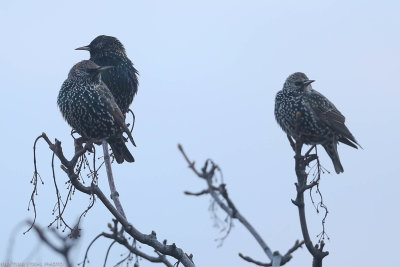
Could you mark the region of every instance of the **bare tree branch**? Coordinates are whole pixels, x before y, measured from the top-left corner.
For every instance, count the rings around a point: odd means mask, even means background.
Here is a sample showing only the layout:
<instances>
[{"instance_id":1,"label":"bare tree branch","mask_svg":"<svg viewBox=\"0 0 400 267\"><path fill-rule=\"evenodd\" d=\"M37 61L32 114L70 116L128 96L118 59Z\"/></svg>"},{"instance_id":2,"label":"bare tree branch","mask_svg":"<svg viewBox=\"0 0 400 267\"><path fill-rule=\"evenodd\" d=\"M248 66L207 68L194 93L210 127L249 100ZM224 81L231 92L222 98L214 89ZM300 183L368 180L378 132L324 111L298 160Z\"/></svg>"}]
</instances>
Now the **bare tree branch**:
<instances>
[{"instance_id":1,"label":"bare tree branch","mask_svg":"<svg viewBox=\"0 0 400 267\"><path fill-rule=\"evenodd\" d=\"M298 207L300 223L302 232L306 247L310 253L313 257L313 267L322 267L322 260L330 253L327 251L323 251L324 244L323 239L320 243L320 246L316 245L314 246L311 240L308 229L307 225L305 212L304 193L307 190L311 190L313 187L318 185L319 180L314 181L307 185L307 179L308 175L306 172L306 166L312 161L308 158L313 155L308 155L311 150L306 153L307 156L303 156L301 152L304 142L303 144L302 136L299 130L299 127L302 114L299 112L297 112L296 117L297 119L296 124L296 129L297 135L294 137L295 141L295 170L297 178L297 183L295 183L297 194L296 199L291 201ZM312 160L317 159L317 156L314 156Z\"/></svg>"},{"instance_id":2,"label":"bare tree branch","mask_svg":"<svg viewBox=\"0 0 400 267\"><path fill-rule=\"evenodd\" d=\"M200 178L205 180L208 188L198 193L191 193L185 190L185 194L194 196L198 196L206 194L210 194L213 199L232 219L236 219L243 224L243 225L251 234L256 240L267 256L271 261L271 263L262 263L240 253L239 256L245 260L261 266L281 266L288 262L292 257L292 253L302 245L305 241L296 241L295 246L290 249L287 254L282 257L278 251L273 252L251 224L247 220L238 210L230 198L226 189L226 185L222 183L218 186L213 186L213 178L216 171L220 171L219 167L211 160L206 161L201 171L197 170L195 166L195 162L190 160L183 148L182 145L178 144L178 148L188 164L190 169Z\"/></svg>"},{"instance_id":3,"label":"bare tree branch","mask_svg":"<svg viewBox=\"0 0 400 267\"><path fill-rule=\"evenodd\" d=\"M159 263L163 263L169 267L174 267L168 260L165 255L158 253L158 257L151 256L143 252L136 248L136 245L130 245L127 239L122 235L122 231L118 229L118 221L113 218L114 226L109 223L109 227L112 232L111 234L103 232L98 235L92 240L87 249L85 255L83 262L83 267L84 267L88 259L88 254L91 247L100 237L104 237L113 240L108 249L106 255L104 265L105 266L108 256L110 250L112 246L116 243L120 244L127 248L130 252L151 262ZM128 259L126 258L119 264Z\"/></svg>"},{"instance_id":4,"label":"bare tree branch","mask_svg":"<svg viewBox=\"0 0 400 267\"><path fill-rule=\"evenodd\" d=\"M113 201L119 213L125 218L126 218L125 212L124 211L122 205L119 200L119 193L118 193L115 185L111 167L110 156L108 150L108 145L105 139L102 143L104 156L104 161L105 163L108 180L111 193L110 197Z\"/></svg>"},{"instance_id":5,"label":"bare tree branch","mask_svg":"<svg viewBox=\"0 0 400 267\"><path fill-rule=\"evenodd\" d=\"M105 233L100 234L104 237L111 239L118 243L122 245L134 254L147 260L154 263L163 263L167 266L169 267L173 267L173 266L168 260L165 255L160 255L156 257L155 256L151 256L141 251L135 247L129 244L128 240L122 236L120 235L111 234Z\"/></svg>"},{"instance_id":6,"label":"bare tree branch","mask_svg":"<svg viewBox=\"0 0 400 267\"><path fill-rule=\"evenodd\" d=\"M96 196L122 226L122 229L133 238L142 243L151 246L154 250L162 255L156 258L158 259L159 259L168 255L174 257L178 262L183 264L186 267L194 267L195 265L192 259L192 255L187 255L182 249L178 248L175 244L169 245L159 242L154 231L148 235L142 233L133 226L126 218L121 205L121 211L114 207L98 186L94 178L89 186L84 185L80 182L79 175L75 170L77 166L78 159L82 157L87 151L93 151L93 143L99 140L85 140L86 144L83 147L79 144L75 143L75 153L70 161L65 156L62 149L61 142L56 139L53 144L44 132L35 140L35 147L37 140L43 138L49 146L50 150L56 155L62 164L61 168L68 176L70 183L79 191L93 197ZM141 253L135 248L132 252L136 254L135 252ZM35 175L39 175L38 174L35 164ZM123 240L113 239L121 244L119 241L123 242ZM114 194L114 200L116 199ZM31 228L34 225L33 222ZM154 260L155 258L150 258Z\"/></svg>"},{"instance_id":7,"label":"bare tree branch","mask_svg":"<svg viewBox=\"0 0 400 267\"><path fill-rule=\"evenodd\" d=\"M58 254L63 257L67 267L72 267L72 263L70 257L70 251L74 244L73 242L68 242L68 235L67 237L63 237L59 235L58 235L56 231L52 231L55 237L60 240L62 246L58 246L51 241L46 235L44 231L41 228L29 221L27 221L27 223L31 228L35 230L39 237L42 241L44 243L51 249Z\"/></svg>"}]
</instances>

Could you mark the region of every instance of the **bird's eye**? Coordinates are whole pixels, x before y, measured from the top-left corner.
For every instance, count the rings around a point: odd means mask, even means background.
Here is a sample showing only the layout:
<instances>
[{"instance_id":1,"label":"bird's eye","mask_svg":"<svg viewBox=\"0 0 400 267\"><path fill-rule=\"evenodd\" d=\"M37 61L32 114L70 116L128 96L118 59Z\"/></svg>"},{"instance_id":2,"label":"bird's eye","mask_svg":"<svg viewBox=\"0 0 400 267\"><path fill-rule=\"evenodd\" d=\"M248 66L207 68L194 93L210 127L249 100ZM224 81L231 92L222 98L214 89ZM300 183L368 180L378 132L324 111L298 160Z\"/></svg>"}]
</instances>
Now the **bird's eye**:
<instances>
[{"instance_id":1,"label":"bird's eye","mask_svg":"<svg viewBox=\"0 0 400 267\"><path fill-rule=\"evenodd\" d=\"M296 87L297 86L300 86L304 83L300 82L295 82Z\"/></svg>"}]
</instances>

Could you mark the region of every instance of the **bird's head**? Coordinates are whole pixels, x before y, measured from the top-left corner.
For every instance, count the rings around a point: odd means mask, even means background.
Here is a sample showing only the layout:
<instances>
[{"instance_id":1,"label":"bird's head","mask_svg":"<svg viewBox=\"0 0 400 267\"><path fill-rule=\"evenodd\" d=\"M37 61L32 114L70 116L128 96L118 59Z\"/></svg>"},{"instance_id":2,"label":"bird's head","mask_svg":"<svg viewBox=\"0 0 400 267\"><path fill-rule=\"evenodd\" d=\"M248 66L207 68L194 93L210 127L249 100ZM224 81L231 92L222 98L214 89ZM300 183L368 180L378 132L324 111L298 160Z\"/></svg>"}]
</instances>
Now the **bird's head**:
<instances>
[{"instance_id":1,"label":"bird's head","mask_svg":"<svg viewBox=\"0 0 400 267\"><path fill-rule=\"evenodd\" d=\"M284 86L284 89L293 90L303 91L307 89L307 88L311 88L311 83L312 83L316 80L310 80L304 73L300 72L296 72L292 74L286 79Z\"/></svg>"},{"instance_id":2,"label":"bird's head","mask_svg":"<svg viewBox=\"0 0 400 267\"><path fill-rule=\"evenodd\" d=\"M99 66L93 62L89 60L83 60L73 66L68 75L68 78L73 79L85 79L93 81L100 81L101 79L100 74L104 71L109 69L113 67L114 66Z\"/></svg>"},{"instance_id":3,"label":"bird's head","mask_svg":"<svg viewBox=\"0 0 400 267\"><path fill-rule=\"evenodd\" d=\"M126 54L125 49L122 43L116 38L111 36L101 35L97 37L88 45L77 48L74 50L86 50L90 52L91 56L101 55L105 52L114 52L121 53L125 55Z\"/></svg>"}]
</instances>

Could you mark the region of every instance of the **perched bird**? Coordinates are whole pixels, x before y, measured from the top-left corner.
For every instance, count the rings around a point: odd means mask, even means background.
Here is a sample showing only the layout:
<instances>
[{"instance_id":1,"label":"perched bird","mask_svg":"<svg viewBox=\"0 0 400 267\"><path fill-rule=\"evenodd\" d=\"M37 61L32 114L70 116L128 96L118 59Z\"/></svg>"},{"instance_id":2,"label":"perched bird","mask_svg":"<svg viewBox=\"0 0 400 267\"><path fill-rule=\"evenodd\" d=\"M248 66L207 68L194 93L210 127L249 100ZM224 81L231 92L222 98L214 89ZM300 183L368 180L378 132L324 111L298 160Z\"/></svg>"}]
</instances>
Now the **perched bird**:
<instances>
[{"instance_id":1,"label":"perched bird","mask_svg":"<svg viewBox=\"0 0 400 267\"><path fill-rule=\"evenodd\" d=\"M102 79L114 96L115 100L123 114L126 114L132 101L138 90L138 72L134 67L131 61L127 56L124 46L117 38L104 35L100 35L93 40L89 45L77 48L75 50L86 50L90 52L90 60L101 66L115 66L113 68L102 75Z\"/></svg>"},{"instance_id":2,"label":"perched bird","mask_svg":"<svg viewBox=\"0 0 400 267\"><path fill-rule=\"evenodd\" d=\"M101 81L101 73L112 68L112 66L100 66L89 60L84 60L73 66L62 86L58 96L57 103L63 116L70 126L76 130L82 137L97 139L98 141L105 140L109 143L111 147L117 162L121 163L125 160L128 162L134 162L134 159L126 146L123 136L123 131L127 134L133 145L135 144L131 134L125 123L125 118L115 101L113 96L105 84Z\"/></svg>"},{"instance_id":3,"label":"perched bird","mask_svg":"<svg viewBox=\"0 0 400 267\"><path fill-rule=\"evenodd\" d=\"M345 118L337 108L323 95L312 88L311 84L315 80L309 80L305 73L297 72L290 75L286 80L282 89L277 93L275 101L275 117L278 123L285 132L290 136L300 135L304 143L314 145L318 144L322 145L332 160L336 173L340 173L344 171L340 161L337 149L338 142L341 142L357 149L360 146L345 124Z\"/></svg>"}]
</instances>

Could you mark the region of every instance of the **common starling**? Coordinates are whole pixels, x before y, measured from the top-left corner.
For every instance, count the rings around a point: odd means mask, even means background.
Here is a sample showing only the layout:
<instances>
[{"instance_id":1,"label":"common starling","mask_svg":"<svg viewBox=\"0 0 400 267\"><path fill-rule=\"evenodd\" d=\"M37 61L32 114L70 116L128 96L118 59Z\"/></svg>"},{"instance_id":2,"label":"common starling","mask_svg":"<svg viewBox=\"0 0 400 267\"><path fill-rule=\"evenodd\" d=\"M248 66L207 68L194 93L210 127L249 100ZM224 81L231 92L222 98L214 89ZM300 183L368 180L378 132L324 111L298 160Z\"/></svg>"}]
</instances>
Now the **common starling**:
<instances>
[{"instance_id":1,"label":"common starling","mask_svg":"<svg viewBox=\"0 0 400 267\"><path fill-rule=\"evenodd\" d=\"M101 66L113 66L115 67L101 75L103 82L107 85L114 97L116 102L123 114L126 114L132 101L138 90L138 72L134 67L131 61L127 56L124 46L117 38L111 36L101 35L93 40L89 45L77 48L75 50L86 50L90 52L90 60Z\"/></svg>"},{"instance_id":2,"label":"common starling","mask_svg":"<svg viewBox=\"0 0 400 267\"><path fill-rule=\"evenodd\" d=\"M311 84L315 80L309 80L305 73L297 72L290 75L286 80L281 91L277 93L275 101L275 117L278 123L285 132L290 136L300 135L304 143L312 145L322 145L332 160L336 173L340 173L344 171L340 161L337 149L338 141L357 149L359 145L354 137L345 125L345 118L337 108L323 95L312 88Z\"/></svg>"},{"instance_id":3,"label":"common starling","mask_svg":"<svg viewBox=\"0 0 400 267\"><path fill-rule=\"evenodd\" d=\"M101 73L106 70L112 69L112 66L100 66L89 60L84 60L73 66L62 86L58 96L57 103L63 116L70 126L78 132L82 136L86 138L91 138L99 140L105 140L110 144L117 162L121 163L125 160L128 162L134 162L134 159L125 144L125 141L122 135L124 131L135 146L131 133L125 123L125 118L115 101L113 96L105 84L101 81Z\"/></svg>"}]
</instances>

